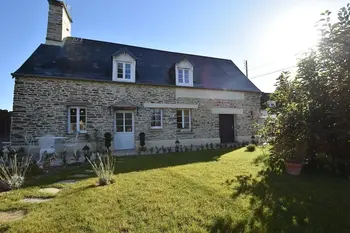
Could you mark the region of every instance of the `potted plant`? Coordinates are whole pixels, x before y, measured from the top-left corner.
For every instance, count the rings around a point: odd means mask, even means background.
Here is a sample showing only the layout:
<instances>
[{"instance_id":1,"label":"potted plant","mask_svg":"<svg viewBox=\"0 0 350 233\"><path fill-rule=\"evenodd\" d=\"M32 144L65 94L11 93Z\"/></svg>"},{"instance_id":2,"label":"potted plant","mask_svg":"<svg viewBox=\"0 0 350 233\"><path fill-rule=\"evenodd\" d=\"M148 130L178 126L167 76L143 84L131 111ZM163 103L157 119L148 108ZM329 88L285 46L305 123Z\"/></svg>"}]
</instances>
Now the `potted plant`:
<instances>
[{"instance_id":1,"label":"potted plant","mask_svg":"<svg viewBox=\"0 0 350 233\"><path fill-rule=\"evenodd\" d=\"M299 175L301 171L304 164L304 160L306 156L307 144L305 141L297 141L295 144L295 149L289 152L290 153L286 158L284 163L285 163L286 172L291 175Z\"/></svg>"},{"instance_id":2,"label":"potted plant","mask_svg":"<svg viewBox=\"0 0 350 233\"><path fill-rule=\"evenodd\" d=\"M111 133L107 132L104 134L105 144L105 148L106 146L108 153L110 150L111 145L112 137Z\"/></svg>"}]
</instances>

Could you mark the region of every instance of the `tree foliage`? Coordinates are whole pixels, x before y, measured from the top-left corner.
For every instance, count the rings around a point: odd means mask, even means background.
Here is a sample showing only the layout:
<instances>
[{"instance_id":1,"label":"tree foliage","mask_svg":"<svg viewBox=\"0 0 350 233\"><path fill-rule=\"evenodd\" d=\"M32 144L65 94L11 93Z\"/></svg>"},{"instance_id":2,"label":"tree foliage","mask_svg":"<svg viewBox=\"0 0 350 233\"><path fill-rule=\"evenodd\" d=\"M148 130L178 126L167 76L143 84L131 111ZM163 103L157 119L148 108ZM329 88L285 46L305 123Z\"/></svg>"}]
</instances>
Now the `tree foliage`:
<instances>
[{"instance_id":1,"label":"tree foliage","mask_svg":"<svg viewBox=\"0 0 350 233\"><path fill-rule=\"evenodd\" d=\"M278 77L276 92L272 94L271 99L277 101L277 107L269 112L277 115L274 129L275 135L275 145L281 146L283 154L287 158L296 154L299 142L306 142L308 146L308 154L312 160L317 154L322 152L332 157L334 161L346 161L350 160L350 60L350 3L347 6L340 9L338 13L338 19L336 23L331 23L331 11L326 11L321 14L321 18L319 22L320 38L318 45L307 53L303 58L299 60L297 74L295 78L291 79L288 73L284 72Z\"/></svg>"}]
</instances>

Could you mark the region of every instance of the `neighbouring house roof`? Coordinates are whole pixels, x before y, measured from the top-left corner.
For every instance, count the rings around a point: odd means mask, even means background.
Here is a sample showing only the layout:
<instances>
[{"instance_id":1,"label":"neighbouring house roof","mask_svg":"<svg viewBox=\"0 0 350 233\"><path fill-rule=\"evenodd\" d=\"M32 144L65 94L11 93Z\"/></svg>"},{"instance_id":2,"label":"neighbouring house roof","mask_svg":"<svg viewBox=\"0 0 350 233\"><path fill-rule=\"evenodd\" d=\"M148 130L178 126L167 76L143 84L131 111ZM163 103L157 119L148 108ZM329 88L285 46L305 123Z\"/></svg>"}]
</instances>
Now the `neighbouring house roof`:
<instances>
[{"instance_id":1,"label":"neighbouring house roof","mask_svg":"<svg viewBox=\"0 0 350 233\"><path fill-rule=\"evenodd\" d=\"M142 84L165 85L175 86L175 78L174 65L180 61L186 59L192 64L194 64L194 87L199 88L259 92L260 91L239 69L231 60L194 55L165 51L120 44L71 37L67 37L62 47L51 45L41 44L21 67L11 75L16 76L20 75L78 79L87 79L103 81L112 81L112 57L122 51L126 51L136 59L136 83Z\"/></svg>"}]
</instances>

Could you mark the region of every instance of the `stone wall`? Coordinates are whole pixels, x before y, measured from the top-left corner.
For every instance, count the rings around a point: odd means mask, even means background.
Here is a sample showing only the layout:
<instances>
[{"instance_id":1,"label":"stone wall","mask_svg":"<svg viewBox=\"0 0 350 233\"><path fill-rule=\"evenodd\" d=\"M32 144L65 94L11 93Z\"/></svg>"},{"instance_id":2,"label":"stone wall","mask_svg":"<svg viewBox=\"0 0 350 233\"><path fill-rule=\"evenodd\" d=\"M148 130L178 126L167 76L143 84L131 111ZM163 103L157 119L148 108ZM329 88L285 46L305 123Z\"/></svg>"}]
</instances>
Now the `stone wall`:
<instances>
[{"instance_id":1,"label":"stone wall","mask_svg":"<svg viewBox=\"0 0 350 233\"><path fill-rule=\"evenodd\" d=\"M196 98L176 97L176 87L165 87L146 85L110 82L102 82L61 79L27 78L16 78L15 82L11 138L12 144L22 144L24 134L29 134L35 137L49 133L61 136L67 136L68 106L87 106L87 131L91 136L96 128L102 133L114 131L114 112L111 107L121 100L126 100L134 105L138 106L134 113L135 141L140 132L145 132L147 141L155 141L159 140L173 142L177 139L181 140L188 140L192 142L196 139L219 139L219 115L211 113L211 109L219 107L224 108L243 108L243 114L235 115L235 134L237 140L249 139L253 131L252 125L255 121L255 116L259 114L260 108L260 93L244 92L244 99L224 100ZM177 131L176 120L176 109L163 109L163 129L150 129L151 109L143 107L143 103L192 104L197 104L199 109L192 109L191 132L182 133Z\"/></svg>"}]
</instances>

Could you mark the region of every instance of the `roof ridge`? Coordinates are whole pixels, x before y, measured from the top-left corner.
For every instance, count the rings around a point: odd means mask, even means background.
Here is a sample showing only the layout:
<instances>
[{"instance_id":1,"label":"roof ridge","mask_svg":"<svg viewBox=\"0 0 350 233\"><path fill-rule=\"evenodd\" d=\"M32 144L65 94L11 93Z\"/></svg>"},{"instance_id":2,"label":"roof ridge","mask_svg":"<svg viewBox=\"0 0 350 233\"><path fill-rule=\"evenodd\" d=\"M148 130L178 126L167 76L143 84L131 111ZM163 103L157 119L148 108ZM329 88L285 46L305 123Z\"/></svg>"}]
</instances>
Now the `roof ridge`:
<instances>
[{"instance_id":1,"label":"roof ridge","mask_svg":"<svg viewBox=\"0 0 350 233\"><path fill-rule=\"evenodd\" d=\"M98 40L94 39L85 38L81 37L67 37L67 39L72 38L72 39L77 38L79 38L85 40L101 43L118 45L127 46L136 48L147 49L161 52L165 52L170 53L183 55L200 57L207 58L222 60L233 62L231 59L215 57L202 55L195 54L191 54L178 52L166 50L157 49L146 47L132 45L128 44L124 44L107 41Z\"/></svg>"}]
</instances>

